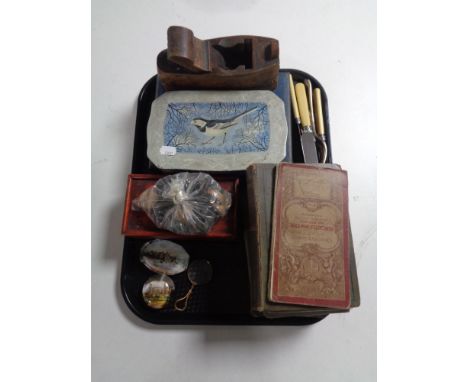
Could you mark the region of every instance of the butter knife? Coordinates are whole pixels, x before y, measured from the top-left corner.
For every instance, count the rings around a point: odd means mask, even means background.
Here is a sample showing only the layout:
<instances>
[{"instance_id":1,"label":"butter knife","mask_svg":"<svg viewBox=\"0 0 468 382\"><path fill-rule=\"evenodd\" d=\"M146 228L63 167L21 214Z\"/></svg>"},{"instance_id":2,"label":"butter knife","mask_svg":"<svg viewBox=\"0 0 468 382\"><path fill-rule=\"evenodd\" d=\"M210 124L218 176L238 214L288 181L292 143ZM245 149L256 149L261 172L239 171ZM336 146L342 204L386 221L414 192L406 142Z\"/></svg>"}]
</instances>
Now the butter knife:
<instances>
[{"instance_id":1,"label":"butter knife","mask_svg":"<svg viewBox=\"0 0 468 382\"><path fill-rule=\"evenodd\" d=\"M314 130L312 126L311 117L309 110L309 106L306 93L305 86L303 83L297 83L295 86L295 90L299 111L302 129L301 130L301 142L304 159L304 163L318 163L318 158L316 146L316 141L314 133Z\"/></svg>"}]
</instances>

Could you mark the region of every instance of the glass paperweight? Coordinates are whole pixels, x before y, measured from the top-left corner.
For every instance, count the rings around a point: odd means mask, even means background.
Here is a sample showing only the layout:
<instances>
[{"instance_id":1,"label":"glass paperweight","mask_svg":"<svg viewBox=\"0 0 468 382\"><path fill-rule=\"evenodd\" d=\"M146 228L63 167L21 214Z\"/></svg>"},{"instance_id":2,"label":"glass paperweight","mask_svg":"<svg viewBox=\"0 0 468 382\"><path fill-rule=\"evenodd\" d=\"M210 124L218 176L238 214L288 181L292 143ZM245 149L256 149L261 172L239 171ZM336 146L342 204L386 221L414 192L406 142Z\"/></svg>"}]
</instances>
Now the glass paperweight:
<instances>
[{"instance_id":1,"label":"glass paperweight","mask_svg":"<svg viewBox=\"0 0 468 382\"><path fill-rule=\"evenodd\" d=\"M143 298L146 304L150 307L154 309L162 309L166 305L170 298L172 292L175 288L174 282L167 276L163 274L158 274L149 278L145 283L142 290Z\"/></svg>"},{"instance_id":2,"label":"glass paperweight","mask_svg":"<svg viewBox=\"0 0 468 382\"><path fill-rule=\"evenodd\" d=\"M189 262L189 255L182 246L167 240L159 240L158 239L145 243L140 251L140 261L150 270L154 272L169 275L176 275L186 270Z\"/></svg>"}]
</instances>

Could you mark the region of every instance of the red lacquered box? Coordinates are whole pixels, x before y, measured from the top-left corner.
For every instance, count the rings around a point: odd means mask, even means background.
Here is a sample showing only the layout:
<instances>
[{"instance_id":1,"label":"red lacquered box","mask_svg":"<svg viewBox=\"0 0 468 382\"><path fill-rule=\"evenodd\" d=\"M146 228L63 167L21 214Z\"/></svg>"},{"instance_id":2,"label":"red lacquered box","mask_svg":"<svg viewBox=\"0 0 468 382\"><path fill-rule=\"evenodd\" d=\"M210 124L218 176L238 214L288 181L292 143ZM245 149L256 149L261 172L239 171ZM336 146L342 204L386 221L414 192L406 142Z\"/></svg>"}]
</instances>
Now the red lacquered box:
<instances>
[{"instance_id":1,"label":"red lacquered box","mask_svg":"<svg viewBox=\"0 0 468 382\"><path fill-rule=\"evenodd\" d=\"M132 211L132 201L140 195L144 191L154 185L157 180L166 175L142 174L129 174L126 195L123 220L122 225L122 234L129 237L143 238L182 239L235 239L237 234L237 199L239 179L236 177L231 177L224 175L213 175L213 178L219 183L222 188L231 193L232 199L232 203L227 215L219 220L206 235L182 235L157 228L144 211Z\"/></svg>"}]
</instances>

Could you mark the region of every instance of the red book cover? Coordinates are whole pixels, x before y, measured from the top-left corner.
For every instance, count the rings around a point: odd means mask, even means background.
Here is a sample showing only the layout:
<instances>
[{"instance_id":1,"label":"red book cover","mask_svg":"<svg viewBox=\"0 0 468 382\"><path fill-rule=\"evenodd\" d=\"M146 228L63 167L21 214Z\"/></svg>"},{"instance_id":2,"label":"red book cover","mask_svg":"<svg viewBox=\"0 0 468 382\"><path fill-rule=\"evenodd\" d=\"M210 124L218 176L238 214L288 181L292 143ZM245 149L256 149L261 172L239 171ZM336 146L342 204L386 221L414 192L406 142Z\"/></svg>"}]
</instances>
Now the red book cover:
<instances>
[{"instance_id":1,"label":"red book cover","mask_svg":"<svg viewBox=\"0 0 468 382\"><path fill-rule=\"evenodd\" d=\"M277 168L272 229L272 244L271 249L269 299L273 302L346 309L350 307L349 235L348 212L348 184L346 171L324 167L319 165L309 165L282 163Z\"/></svg>"}]
</instances>

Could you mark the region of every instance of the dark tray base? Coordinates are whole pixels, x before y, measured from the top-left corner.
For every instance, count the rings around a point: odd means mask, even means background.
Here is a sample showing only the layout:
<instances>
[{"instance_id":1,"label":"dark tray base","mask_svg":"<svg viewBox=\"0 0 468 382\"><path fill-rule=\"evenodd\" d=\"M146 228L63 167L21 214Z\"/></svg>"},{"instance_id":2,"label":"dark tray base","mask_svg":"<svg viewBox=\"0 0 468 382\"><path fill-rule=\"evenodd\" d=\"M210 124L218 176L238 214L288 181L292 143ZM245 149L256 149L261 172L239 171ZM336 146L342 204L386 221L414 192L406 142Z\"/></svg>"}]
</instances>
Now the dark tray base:
<instances>
[{"instance_id":1,"label":"dark tray base","mask_svg":"<svg viewBox=\"0 0 468 382\"><path fill-rule=\"evenodd\" d=\"M243 236L246 205L245 172L236 172L240 179L239 192L241 202L238 208L238 237L236 241L186 241L180 242L191 256L191 260L199 258L209 259L213 267L213 279L208 285L196 287L185 312L178 312L173 309L174 301L184 295L190 286L186 273L171 276L176 286L176 290L166 308L161 310L150 309L144 302L141 293L142 284L153 274L139 262L139 251L146 239L125 238L121 271L121 288L124 299L131 311L143 320L155 324L200 325L301 325L317 323L327 315L311 318L296 317L274 319L258 318L250 316L250 298L247 262ZM146 127L150 112L151 104L155 98L156 90L156 75L145 84L140 93L138 101L132 168L133 173L158 173L146 157ZM286 69L280 71L292 72L294 79L303 80L308 77L315 87L320 87L322 91L325 126L328 139L330 137L329 130L328 108L326 94L321 85L311 76L301 71ZM294 125L292 131L292 157L294 162L303 162L299 137L297 129ZM328 162L331 162L331 147L329 147Z\"/></svg>"}]
</instances>

